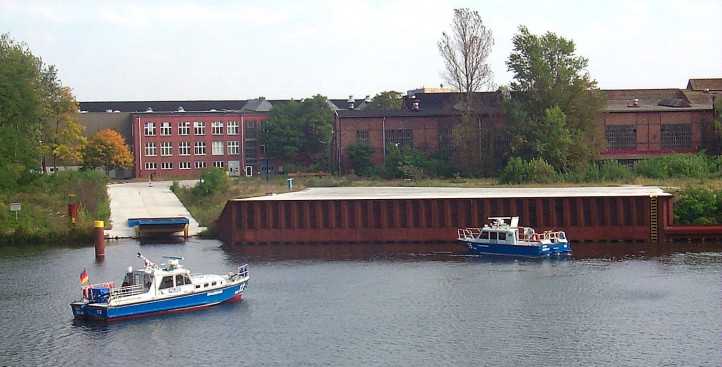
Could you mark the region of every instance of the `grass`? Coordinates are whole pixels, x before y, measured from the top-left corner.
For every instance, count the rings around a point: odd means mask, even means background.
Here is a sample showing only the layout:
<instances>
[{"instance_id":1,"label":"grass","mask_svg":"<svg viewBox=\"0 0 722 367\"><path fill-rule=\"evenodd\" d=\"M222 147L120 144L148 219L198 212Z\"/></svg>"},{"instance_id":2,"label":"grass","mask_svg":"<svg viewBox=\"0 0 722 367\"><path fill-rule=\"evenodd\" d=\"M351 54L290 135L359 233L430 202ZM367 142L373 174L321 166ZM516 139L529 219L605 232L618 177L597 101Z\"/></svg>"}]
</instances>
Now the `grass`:
<instances>
[{"instance_id":1,"label":"grass","mask_svg":"<svg viewBox=\"0 0 722 367\"><path fill-rule=\"evenodd\" d=\"M18 243L67 241L88 242L92 239L93 220L107 220L110 214L109 201L106 189L107 178L102 174L94 172L61 172L54 175L39 176L18 190L0 192L0 201L6 209L11 202L21 202L21 210L16 215L7 209L0 210L0 243L9 244ZM71 226L67 206L71 200L80 204L78 222Z\"/></svg>"}]
</instances>

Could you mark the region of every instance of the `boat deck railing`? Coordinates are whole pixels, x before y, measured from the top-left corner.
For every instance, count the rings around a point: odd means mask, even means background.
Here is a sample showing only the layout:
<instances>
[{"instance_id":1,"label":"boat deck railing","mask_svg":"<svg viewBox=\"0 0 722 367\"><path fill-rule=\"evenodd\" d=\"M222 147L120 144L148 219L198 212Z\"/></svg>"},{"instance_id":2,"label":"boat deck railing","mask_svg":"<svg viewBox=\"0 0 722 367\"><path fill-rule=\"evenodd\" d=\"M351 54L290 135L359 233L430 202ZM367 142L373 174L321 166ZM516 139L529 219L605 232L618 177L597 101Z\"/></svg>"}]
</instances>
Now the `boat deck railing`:
<instances>
[{"instance_id":1,"label":"boat deck railing","mask_svg":"<svg viewBox=\"0 0 722 367\"><path fill-rule=\"evenodd\" d=\"M125 286L118 288L111 288L110 293L110 298L121 298L141 294L146 292L145 288L141 283L136 285Z\"/></svg>"}]
</instances>

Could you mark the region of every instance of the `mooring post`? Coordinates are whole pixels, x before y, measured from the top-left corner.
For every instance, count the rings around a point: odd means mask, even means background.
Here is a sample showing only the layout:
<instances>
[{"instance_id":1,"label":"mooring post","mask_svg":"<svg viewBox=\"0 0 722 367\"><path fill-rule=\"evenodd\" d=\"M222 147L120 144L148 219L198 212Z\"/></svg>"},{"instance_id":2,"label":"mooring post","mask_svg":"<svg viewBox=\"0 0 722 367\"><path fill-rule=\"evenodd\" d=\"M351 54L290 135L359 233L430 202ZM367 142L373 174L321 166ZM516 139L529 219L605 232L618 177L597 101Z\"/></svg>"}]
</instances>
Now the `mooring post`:
<instances>
[{"instance_id":1,"label":"mooring post","mask_svg":"<svg viewBox=\"0 0 722 367\"><path fill-rule=\"evenodd\" d=\"M105 248L104 225L104 221L94 221L94 236L95 254L96 260L102 260L105 255Z\"/></svg>"},{"instance_id":2,"label":"mooring post","mask_svg":"<svg viewBox=\"0 0 722 367\"><path fill-rule=\"evenodd\" d=\"M184 239L188 239L189 229L189 224L185 224L184 229Z\"/></svg>"}]
</instances>

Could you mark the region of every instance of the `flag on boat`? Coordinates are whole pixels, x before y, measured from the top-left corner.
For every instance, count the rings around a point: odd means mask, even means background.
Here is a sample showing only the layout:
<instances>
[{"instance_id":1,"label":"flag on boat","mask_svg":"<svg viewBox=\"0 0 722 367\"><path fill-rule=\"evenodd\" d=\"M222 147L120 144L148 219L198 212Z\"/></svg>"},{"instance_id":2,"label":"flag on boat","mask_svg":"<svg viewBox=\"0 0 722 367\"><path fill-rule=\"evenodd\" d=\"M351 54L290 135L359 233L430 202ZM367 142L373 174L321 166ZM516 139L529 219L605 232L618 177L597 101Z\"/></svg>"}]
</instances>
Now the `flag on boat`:
<instances>
[{"instance_id":1,"label":"flag on boat","mask_svg":"<svg viewBox=\"0 0 722 367\"><path fill-rule=\"evenodd\" d=\"M84 269L82 273L80 275L80 281L81 285L87 285L89 282L89 278L86 269Z\"/></svg>"}]
</instances>

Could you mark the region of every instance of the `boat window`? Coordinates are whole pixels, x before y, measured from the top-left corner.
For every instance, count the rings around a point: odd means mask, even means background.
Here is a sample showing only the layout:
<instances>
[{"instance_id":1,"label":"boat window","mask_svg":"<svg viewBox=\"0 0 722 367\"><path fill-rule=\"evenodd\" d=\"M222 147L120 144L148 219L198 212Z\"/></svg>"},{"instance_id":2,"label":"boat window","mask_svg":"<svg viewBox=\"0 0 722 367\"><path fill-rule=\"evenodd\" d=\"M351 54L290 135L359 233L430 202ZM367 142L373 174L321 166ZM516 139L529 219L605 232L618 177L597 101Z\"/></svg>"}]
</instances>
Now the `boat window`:
<instances>
[{"instance_id":1,"label":"boat window","mask_svg":"<svg viewBox=\"0 0 722 367\"><path fill-rule=\"evenodd\" d=\"M216 282L215 281L210 284L213 286L214 286L218 283Z\"/></svg>"},{"instance_id":2,"label":"boat window","mask_svg":"<svg viewBox=\"0 0 722 367\"><path fill-rule=\"evenodd\" d=\"M162 289L171 288L173 287L173 276L166 276L164 277L163 277L158 289Z\"/></svg>"},{"instance_id":3,"label":"boat window","mask_svg":"<svg viewBox=\"0 0 722 367\"><path fill-rule=\"evenodd\" d=\"M503 232L498 232L498 240L501 241L505 241L507 237L507 233Z\"/></svg>"},{"instance_id":4,"label":"boat window","mask_svg":"<svg viewBox=\"0 0 722 367\"><path fill-rule=\"evenodd\" d=\"M488 240L490 237L490 232L486 231L482 231L479 238Z\"/></svg>"},{"instance_id":5,"label":"boat window","mask_svg":"<svg viewBox=\"0 0 722 367\"><path fill-rule=\"evenodd\" d=\"M185 283L184 279L182 275L179 274L175 276L175 282L176 286L181 286L185 284Z\"/></svg>"},{"instance_id":6,"label":"boat window","mask_svg":"<svg viewBox=\"0 0 722 367\"><path fill-rule=\"evenodd\" d=\"M209 285L209 283L204 283L203 287L208 287Z\"/></svg>"},{"instance_id":7,"label":"boat window","mask_svg":"<svg viewBox=\"0 0 722 367\"><path fill-rule=\"evenodd\" d=\"M198 289L202 286L199 285L195 285L195 288Z\"/></svg>"}]
</instances>

